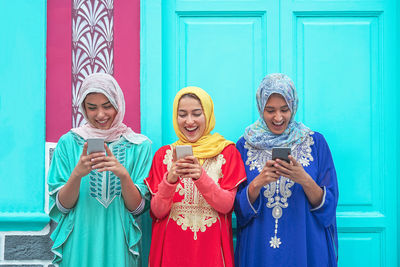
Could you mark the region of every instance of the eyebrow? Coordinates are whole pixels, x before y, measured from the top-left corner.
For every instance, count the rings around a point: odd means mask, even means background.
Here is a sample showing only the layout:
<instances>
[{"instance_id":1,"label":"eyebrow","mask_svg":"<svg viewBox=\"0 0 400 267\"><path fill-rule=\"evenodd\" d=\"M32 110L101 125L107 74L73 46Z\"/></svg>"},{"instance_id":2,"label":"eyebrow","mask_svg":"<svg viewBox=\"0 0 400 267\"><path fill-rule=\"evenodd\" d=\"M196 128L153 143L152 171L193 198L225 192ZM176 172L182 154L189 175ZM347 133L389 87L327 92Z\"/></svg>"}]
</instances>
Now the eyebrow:
<instances>
[{"instance_id":1,"label":"eyebrow","mask_svg":"<svg viewBox=\"0 0 400 267\"><path fill-rule=\"evenodd\" d=\"M190 112L200 112L198 111L202 112L202 109L195 109ZM179 109L178 112L188 112L188 111L183 109Z\"/></svg>"},{"instance_id":2,"label":"eyebrow","mask_svg":"<svg viewBox=\"0 0 400 267\"><path fill-rule=\"evenodd\" d=\"M268 109L273 109L276 107L270 106L265 106L265 109L270 108ZM285 106L278 107L281 108L289 108L288 105L283 105Z\"/></svg>"},{"instance_id":3,"label":"eyebrow","mask_svg":"<svg viewBox=\"0 0 400 267\"><path fill-rule=\"evenodd\" d=\"M87 105L96 106L98 105L95 104L91 104L93 103L86 102ZM108 101L102 104L100 105L105 105L110 104L110 101Z\"/></svg>"}]
</instances>

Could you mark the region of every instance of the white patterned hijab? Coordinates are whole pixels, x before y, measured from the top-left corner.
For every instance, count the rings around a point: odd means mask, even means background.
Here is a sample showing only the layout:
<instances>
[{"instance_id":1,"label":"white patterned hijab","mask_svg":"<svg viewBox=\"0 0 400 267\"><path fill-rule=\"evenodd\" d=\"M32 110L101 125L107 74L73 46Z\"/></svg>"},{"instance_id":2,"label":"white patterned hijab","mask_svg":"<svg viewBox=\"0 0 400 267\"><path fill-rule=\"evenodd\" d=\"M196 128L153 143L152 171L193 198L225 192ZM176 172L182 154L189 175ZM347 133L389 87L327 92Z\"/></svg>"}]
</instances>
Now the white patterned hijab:
<instances>
[{"instance_id":1,"label":"white patterned hijab","mask_svg":"<svg viewBox=\"0 0 400 267\"><path fill-rule=\"evenodd\" d=\"M73 128L72 131L86 140L89 138L102 138L107 142L112 142L117 140L122 136L132 143L139 144L148 139L146 136L136 133L129 127L128 127L122 122L125 114L125 102L123 93L116 80L111 75L103 73L95 73L86 77L81 86L78 96L78 104L80 110L87 122L86 124L77 128ZM86 96L91 93L100 93L106 96L117 112L117 114L114 119L110 128L106 130L99 129L90 124L85 110L84 101Z\"/></svg>"},{"instance_id":2,"label":"white patterned hijab","mask_svg":"<svg viewBox=\"0 0 400 267\"><path fill-rule=\"evenodd\" d=\"M257 91L256 97L257 101L257 105L260 117L257 121L245 129L244 138L252 147L263 150L270 150L274 147L292 147L303 142L310 132L310 129L301 123L295 121L294 117L296 113L298 105L298 99L296 89L291 79L284 74L278 73L274 73L266 76L262 81ZM291 111L291 118L287 127L283 133L278 135L271 132L264 120L264 108L270 96L275 93L283 96Z\"/></svg>"}]
</instances>

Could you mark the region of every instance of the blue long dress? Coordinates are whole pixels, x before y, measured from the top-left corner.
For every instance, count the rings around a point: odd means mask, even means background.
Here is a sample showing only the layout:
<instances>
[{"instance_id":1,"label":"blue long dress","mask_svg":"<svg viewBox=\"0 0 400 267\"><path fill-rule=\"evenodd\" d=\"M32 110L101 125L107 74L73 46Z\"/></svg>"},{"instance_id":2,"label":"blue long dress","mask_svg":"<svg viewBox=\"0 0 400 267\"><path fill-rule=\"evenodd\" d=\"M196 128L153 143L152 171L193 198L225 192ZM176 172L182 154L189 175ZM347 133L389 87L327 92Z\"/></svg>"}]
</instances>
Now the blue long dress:
<instances>
[{"instance_id":1,"label":"blue long dress","mask_svg":"<svg viewBox=\"0 0 400 267\"><path fill-rule=\"evenodd\" d=\"M275 182L263 187L258 198L252 205L248 199L248 185L259 173L267 160L271 158L271 151L263 150L258 150L250 146L243 137L237 143L237 148L241 154L247 175L247 181L240 185L236 198L234 208L237 218L238 231L235 255L235 265L242 267L265 266L312 267L337 266L337 242L336 209L338 197L338 187L335 169L329 148L323 136L316 132L310 132L304 142L292 148L291 154L301 163L306 171L324 191L323 200L319 207L312 208L301 185L296 183L285 177L280 177L279 182Z\"/></svg>"}]
</instances>

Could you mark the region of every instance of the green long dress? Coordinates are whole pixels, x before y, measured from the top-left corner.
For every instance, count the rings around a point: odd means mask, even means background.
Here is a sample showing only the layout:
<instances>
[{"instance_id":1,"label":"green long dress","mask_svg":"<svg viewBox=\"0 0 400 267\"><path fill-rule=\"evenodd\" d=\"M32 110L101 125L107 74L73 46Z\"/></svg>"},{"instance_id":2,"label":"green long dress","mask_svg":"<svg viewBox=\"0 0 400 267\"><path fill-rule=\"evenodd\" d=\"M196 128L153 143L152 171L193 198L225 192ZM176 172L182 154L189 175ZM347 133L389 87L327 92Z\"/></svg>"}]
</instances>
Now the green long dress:
<instances>
[{"instance_id":1,"label":"green long dress","mask_svg":"<svg viewBox=\"0 0 400 267\"><path fill-rule=\"evenodd\" d=\"M48 178L50 197L50 217L58 224L51 237L54 242L52 249L55 255L53 263L63 266L107 267L130 266L139 266L139 243L142 234L134 215L125 207L119 179L111 172L105 172L101 173L94 171L82 178L79 196L77 203L68 213L61 213L56 204L56 196L58 192L67 182L80 157L85 140L71 131L61 137L54 152ZM108 144L109 148L117 159L128 171L133 181L146 201L145 210L149 205L149 192L143 181L147 176L151 165L151 142L147 140L140 144L134 144L122 137L119 140Z\"/></svg>"}]
</instances>

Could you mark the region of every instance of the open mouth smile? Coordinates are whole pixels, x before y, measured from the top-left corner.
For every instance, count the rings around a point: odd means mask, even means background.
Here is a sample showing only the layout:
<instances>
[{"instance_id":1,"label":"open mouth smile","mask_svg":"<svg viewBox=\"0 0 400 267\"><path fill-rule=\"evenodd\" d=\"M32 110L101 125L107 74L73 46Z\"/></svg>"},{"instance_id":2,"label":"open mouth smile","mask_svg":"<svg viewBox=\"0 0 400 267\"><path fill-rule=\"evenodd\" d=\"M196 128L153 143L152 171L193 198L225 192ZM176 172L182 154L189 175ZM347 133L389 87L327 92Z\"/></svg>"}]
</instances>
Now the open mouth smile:
<instances>
[{"instance_id":1,"label":"open mouth smile","mask_svg":"<svg viewBox=\"0 0 400 267\"><path fill-rule=\"evenodd\" d=\"M198 126L194 126L196 127L185 127L185 130L189 132L190 133L191 133L195 132L198 128Z\"/></svg>"}]
</instances>

